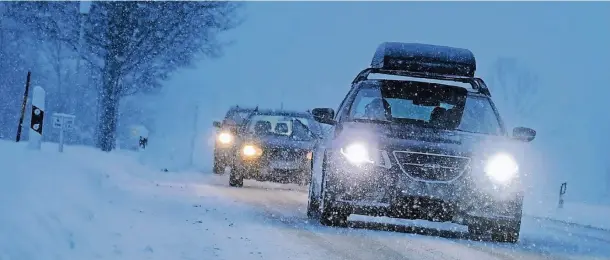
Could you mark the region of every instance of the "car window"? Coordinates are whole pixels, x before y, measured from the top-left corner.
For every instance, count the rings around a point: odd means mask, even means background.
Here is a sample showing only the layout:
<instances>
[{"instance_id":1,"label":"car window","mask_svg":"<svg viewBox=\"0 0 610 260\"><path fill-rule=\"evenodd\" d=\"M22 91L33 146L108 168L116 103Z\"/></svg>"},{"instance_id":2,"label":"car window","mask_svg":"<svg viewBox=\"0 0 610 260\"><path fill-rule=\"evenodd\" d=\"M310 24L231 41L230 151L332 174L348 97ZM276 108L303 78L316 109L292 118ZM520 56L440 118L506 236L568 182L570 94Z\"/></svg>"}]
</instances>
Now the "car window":
<instances>
[{"instance_id":1,"label":"car window","mask_svg":"<svg viewBox=\"0 0 610 260\"><path fill-rule=\"evenodd\" d=\"M274 115L259 114L251 116L245 128L247 133L262 136L267 135L286 136L290 136L298 140L309 140L313 139L313 133L316 133L317 129L312 120L306 118L295 116Z\"/></svg>"},{"instance_id":2,"label":"car window","mask_svg":"<svg viewBox=\"0 0 610 260\"><path fill-rule=\"evenodd\" d=\"M498 135L503 133L496 114L492 107L488 98L471 96L467 98L465 105L464 112L458 129L461 130L470 132L491 134Z\"/></svg>"},{"instance_id":3,"label":"car window","mask_svg":"<svg viewBox=\"0 0 610 260\"><path fill-rule=\"evenodd\" d=\"M227 114L225 118L225 121L228 121L233 122L239 125L243 123L245 119L249 116L250 112L246 111L239 111L241 112L232 111Z\"/></svg>"},{"instance_id":4,"label":"car window","mask_svg":"<svg viewBox=\"0 0 610 260\"><path fill-rule=\"evenodd\" d=\"M468 96L464 89L455 87L445 87L429 83L412 82L404 84L397 83L365 86L359 90L350 111L350 119L355 120L366 120L387 121L399 123L414 124L426 127L440 128L495 135L502 134L502 129L496 115L488 99L483 97Z\"/></svg>"}]
</instances>

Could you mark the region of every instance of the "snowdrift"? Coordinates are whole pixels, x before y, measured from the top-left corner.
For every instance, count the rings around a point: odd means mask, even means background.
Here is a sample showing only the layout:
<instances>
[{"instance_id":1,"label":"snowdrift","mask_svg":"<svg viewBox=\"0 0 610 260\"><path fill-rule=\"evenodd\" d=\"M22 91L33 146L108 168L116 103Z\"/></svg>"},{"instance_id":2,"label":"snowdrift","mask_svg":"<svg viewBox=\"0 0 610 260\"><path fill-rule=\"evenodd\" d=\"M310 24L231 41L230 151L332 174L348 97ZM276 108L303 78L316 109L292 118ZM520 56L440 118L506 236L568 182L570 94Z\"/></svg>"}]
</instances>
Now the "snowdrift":
<instances>
[{"instance_id":1,"label":"snowdrift","mask_svg":"<svg viewBox=\"0 0 610 260\"><path fill-rule=\"evenodd\" d=\"M1 207L0 222L0 260L77 259L244 259L258 254L275 255L284 249L298 250L298 246L271 239L279 236L264 220L245 207L239 207L235 202L220 198L197 184L203 182L206 176L196 172L163 172L143 166L135 153L123 151L104 153L92 148L67 146L64 153L57 153L57 144L44 143L41 151L28 150L25 145L0 140L0 164L3 168L0 178ZM256 240L254 235L270 238L264 241Z\"/></svg>"},{"instance_id":2,"label":"snowdrift","mask_svg":"<svg viewBox=\"0 0 610 260\"><path fill-rule=\"evenodd\" d=\"M117 183L125 185L138 184L129 180L133 172L137 172L143 168L127 155L102 153L92 149L83 147L68 147L63 154L57 153L57 144L43 144L42 151L27 150L26 145L6 142L0 142L0 159L3 169L0 182L0 191L3 195L0 204L2 211L0 215L0 259L87 259L104 256L110 251L119 256L127 250L136 251L146 251L149 245L145 241L146 233L140 233L141 239L127 236L134 228L145 227L141 224L137 225L140 212L138 198L131 196ZM116 240L133 240L129 248L121 248ZM105 252L102 248L113 248Z\"/></svg>"},{"instance_id":3,"label":"snowdrift","mask_svg":"<svg viewBox=\"0 0 610 260\"><path fill-rule=\"evenodd\" d=\"M552 205L555 207L540 207L536 209L530 208L525 213L530 216L557 221L606 230L610 230L610 206L600 205L595 205L572 202L565 202L563 208L558 208L557 205Z\"/></svg>"}]
</instances>

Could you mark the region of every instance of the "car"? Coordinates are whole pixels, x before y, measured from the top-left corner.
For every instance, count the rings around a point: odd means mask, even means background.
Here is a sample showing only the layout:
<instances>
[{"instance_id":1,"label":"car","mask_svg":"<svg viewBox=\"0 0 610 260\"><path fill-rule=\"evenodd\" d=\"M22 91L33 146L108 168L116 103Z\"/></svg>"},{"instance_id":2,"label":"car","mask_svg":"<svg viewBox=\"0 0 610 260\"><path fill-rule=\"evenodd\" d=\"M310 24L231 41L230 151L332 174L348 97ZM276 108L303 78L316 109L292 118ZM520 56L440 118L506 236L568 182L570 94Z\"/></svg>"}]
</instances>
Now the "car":
<instances>
[{"instance_id":1,"label":"car","mask_svg":"<svg viewBox=\"0 0 610 260\"><path fill-rule=\"evenodd\" d=\"M475 77L476 63L474 55L470 50L452 47L415 43L385 42L377 48L370 66L359 73L353 81L350 89L336 112L331 108L314 108L311 113L318 122L332 126L331 133L314 146L307 212L308 217L318 219L322 225L347 226L348 215L355 214L447 222L466 225L471 236L490 238L496 241L515 243L519 240L524 192L522 178L525 173L519 166L521 161L519 149L536 137L536 130L524 127L515 127L510 136L491 97L491 93L483 79ZM372 75L381 75L378 80Z\"/></svg>"},{"instance_id":2,"label":"car","mask_svg":"<svg viewBox=\"0 0 610 260\"><path fill-rule=\"evenodd\" d=\"M237 137L238 132L237 131L240 125L244 123L245 119L257 108L241 107L237 105L229 107L222 122L214 121L213 125L216 129L216 135L214 147L214 157L213 172L216 174L224 174L226 167L231 165L234 158L235 150L235 140Z\"/></svg>"},{"instance_id":3,"label":"car","mask_svg":"<svg viewBox=\"0 0 610 260\"><path fill-rule=\"evenodd\" d=\"M239 139L236 143L235 159L230 171L229 182L230 186L242 187L244 179L253 179L261 181L271 181L285 183L292 183L307 184L310 176L312 150L316 142L320 140L321 132L320 126L310 112L304 112L284 110L255 110L246 120L239 130Z\"/></svg>"}]
</instances>

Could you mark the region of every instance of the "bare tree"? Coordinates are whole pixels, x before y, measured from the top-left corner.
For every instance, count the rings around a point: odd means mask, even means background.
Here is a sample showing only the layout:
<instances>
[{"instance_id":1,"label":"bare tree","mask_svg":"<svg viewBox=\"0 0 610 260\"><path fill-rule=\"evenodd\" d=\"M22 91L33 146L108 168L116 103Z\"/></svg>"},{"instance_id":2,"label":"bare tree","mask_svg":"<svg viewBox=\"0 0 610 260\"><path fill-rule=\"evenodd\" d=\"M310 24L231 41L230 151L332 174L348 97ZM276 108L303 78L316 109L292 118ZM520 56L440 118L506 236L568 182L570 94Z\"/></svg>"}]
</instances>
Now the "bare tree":
<instances>
[{"instance_id":1,"label":"bare tree","mask_svg":"<svg viewBox=\"0 0 610 260\"><path fill-rule=\"evenodd\" d=\"M537 110L539 85L538 77L524 66L515 58L498 58L493 65L492 70L492 75L489 81L490 89L496 102L502 111L504 115L513 121L527 121L537 116Z\"/></svg>"}]
</instances>

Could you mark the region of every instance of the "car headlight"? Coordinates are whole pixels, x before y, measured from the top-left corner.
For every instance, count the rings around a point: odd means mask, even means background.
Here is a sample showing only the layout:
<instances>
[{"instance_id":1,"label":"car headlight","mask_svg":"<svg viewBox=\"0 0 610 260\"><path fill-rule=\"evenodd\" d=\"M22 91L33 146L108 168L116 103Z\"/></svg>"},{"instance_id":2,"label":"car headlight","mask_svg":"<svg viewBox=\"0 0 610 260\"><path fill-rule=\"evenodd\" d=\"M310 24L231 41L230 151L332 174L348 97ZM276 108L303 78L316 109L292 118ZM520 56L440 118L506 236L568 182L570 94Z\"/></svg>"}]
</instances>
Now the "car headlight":
<instances>
[{"instance_id":1,"label":"car headlight","mask_svg":"<svg viewBox=\"0 0 610 260\"><path fill-rule=\"evenodd\" d=\"M262 155L262 149L256 146L252 145L244 145L242 149L242 155L243 155L248 158L258 157Z\"/></svg>"},{"instance_id":2,"label":"car headlight","mask_svg":"<svg viewBox=\"0 0 610 260\"><path fill-rule=\"evenodd\" d=\"M511 180L516 177L519 171L519 167L516 161L510 155L506 154L497 154L496 156L490 157L486 163L484 170L487 175L494 181L501 183L505 183Z\"/></svg>"},{"instance_id":3,"label":"car headlight","mask_svg":"<svg viewBox=\"0 0 610 260\"><path fill-rule=\"evenodd\" d=\"M218 135L218 141L223 144L229 144L233 142L233 135L229 133L225 132L223 132Z\"/></svg>"},{"instance_id":4,"label":"car headlight","mask_svg":"<svg viewBox=\"0 0 610 260\"><path fill-rule=\"evenodd\" d=\"M341 149L341 153L344 155L347 160L353 164L360 165L364 163L372 163L367 146L365 144L361 143L353 143Z\"/></svg>"}]
</instances>

